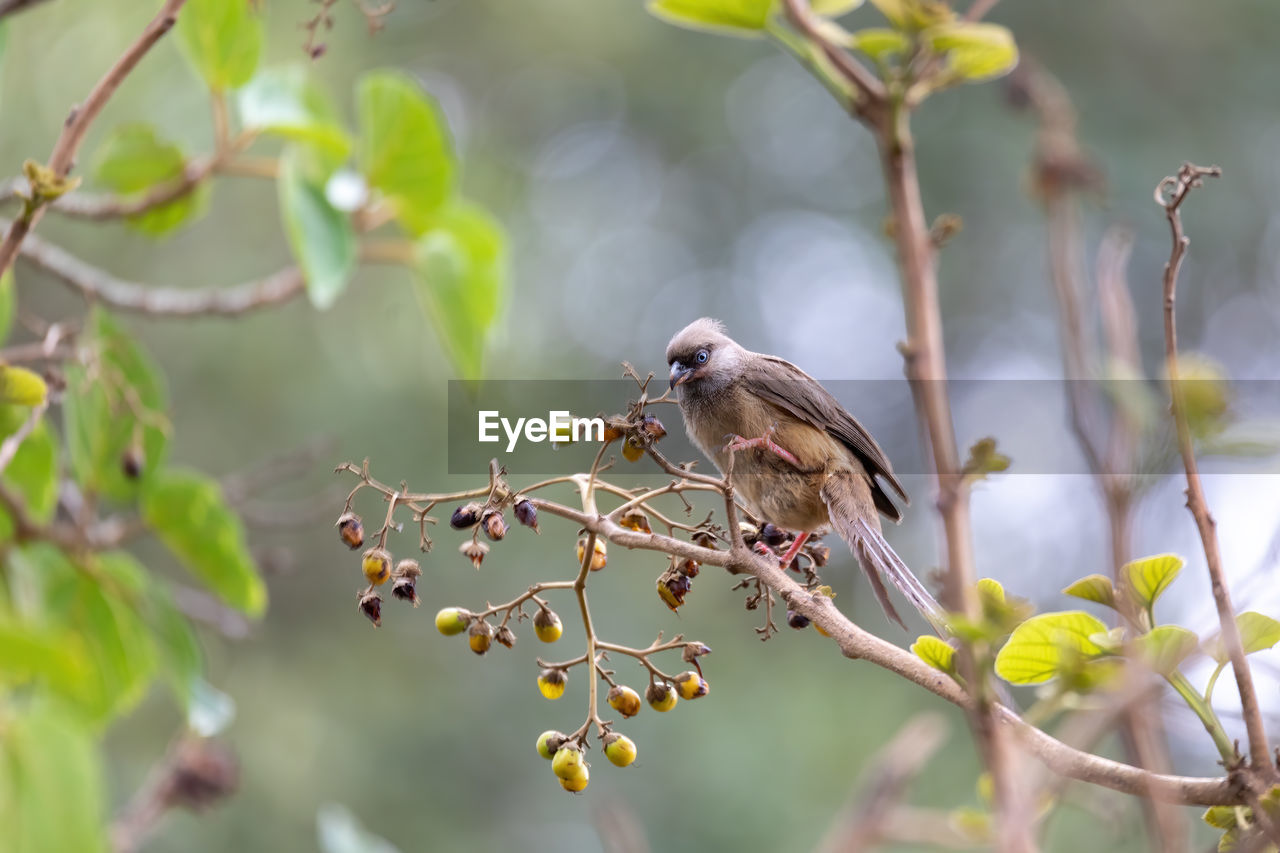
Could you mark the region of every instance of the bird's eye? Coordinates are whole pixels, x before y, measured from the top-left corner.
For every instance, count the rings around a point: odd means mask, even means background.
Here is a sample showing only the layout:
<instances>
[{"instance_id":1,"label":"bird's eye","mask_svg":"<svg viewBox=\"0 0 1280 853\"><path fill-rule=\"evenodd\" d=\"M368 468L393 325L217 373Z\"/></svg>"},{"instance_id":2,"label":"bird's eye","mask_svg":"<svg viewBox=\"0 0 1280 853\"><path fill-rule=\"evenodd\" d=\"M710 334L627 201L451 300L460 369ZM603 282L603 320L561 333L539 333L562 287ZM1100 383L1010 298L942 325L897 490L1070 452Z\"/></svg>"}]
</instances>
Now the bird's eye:
<instances>
[{"instance_id":1,"label":"bird's eye","mask_svg":"<svg viewBox=\"0 0 1280 853\"><path fill-rule=\"evenodd\" d=\"M703 349L698 351L695 357L696 364L705 364L709 358L709 354L707 350Z\"/></svg>"}]
</instances>

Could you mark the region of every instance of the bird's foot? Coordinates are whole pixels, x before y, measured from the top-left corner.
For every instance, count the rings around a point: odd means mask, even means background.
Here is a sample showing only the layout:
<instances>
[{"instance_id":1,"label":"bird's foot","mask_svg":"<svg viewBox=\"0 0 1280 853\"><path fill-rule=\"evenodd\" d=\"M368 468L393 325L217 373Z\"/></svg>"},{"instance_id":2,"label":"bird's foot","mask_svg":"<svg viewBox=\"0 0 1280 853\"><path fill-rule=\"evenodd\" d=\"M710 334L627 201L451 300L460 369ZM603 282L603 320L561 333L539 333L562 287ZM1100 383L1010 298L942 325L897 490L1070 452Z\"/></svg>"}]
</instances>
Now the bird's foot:
<instances>
[{"instance_id":1,"label":"bird's foot","mask_svg":"<svg viewBox=\"0 0 1280 853\"><path fill-rule=\"evenodd\" d=\"M796 534L795 538L793 542L781 559L780 565L784 571L792 567L793 562L805 543L810 534L807 532L801 532Z\"/></svg>"},{"instance_id":2,"label":"bird's foot","mask_svg":"<svg viewBox=\"0 0 1280 853\"><path fill-rule=\"evenodd\" d=\"M773 453L797 468L801 467L799 460L790 452L773 441L773 435L776 429L776 425L768 428L763 436L750 439L735 434L729 435L729 440L725 447L728 452L734 453L750 449L762 449Z\"/></svg>"},{"instance_id":3,"label":"bird's foot","mask_svg":"<svg viewBox=\"0 0 1280 853\"><path fill-rule=\"evenodd\" d=\"M757 541L752 545L752 549L755 553L770 559L773 561L778 561L778 555L769 545L761 541Z\"/></svg>"}]
</instances>

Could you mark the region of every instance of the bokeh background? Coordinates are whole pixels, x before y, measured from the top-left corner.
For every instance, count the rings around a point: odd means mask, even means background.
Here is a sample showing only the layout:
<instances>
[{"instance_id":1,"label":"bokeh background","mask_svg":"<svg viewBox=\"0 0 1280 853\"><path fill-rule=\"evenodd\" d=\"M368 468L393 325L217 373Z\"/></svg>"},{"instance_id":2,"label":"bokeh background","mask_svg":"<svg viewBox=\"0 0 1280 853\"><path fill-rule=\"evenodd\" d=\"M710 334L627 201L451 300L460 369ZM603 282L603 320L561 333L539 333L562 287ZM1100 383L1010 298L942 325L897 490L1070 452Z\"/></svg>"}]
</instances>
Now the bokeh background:
<instances>
[{"instance_id":1,"label":"bokeh background","mask_svg":"<svg viewBox=\"0 0 1280 853\"><path fill-rule=\"evenodd\" d=\"M509 599L535 580L570 576L574 530L548 520L539 539L515 529L476 574L458 557L448 532L425 564L423 609L390 608L379 632L355 612L356 560L333 536L335 463L369 456L380 478L443 491L476 482L446 475L446 389L451 369L401 274L364 269L347 295L326 314L298 302L233 321L128 321L168 372L178 459L222 474L326 438L333 442L309 474L272 494L328 505L307 524L253 535L274 552L270 613L240 641L205 635L212 681L236 699L239 715L227 735L243 762L241 791L212 814L167 817L150 851L316 850L316 811L337 802L402 850L601 850L594 823L603 809L628 812L657 851L810 849L846 803L865 761L916 711L940 710L952 725L950 741L910 791L910 802L943 808L978 805L975 759L961 717L932 697L870 666L847 662L810 630L759 643L728 579L705 575L677 617L652 594L657 558L616 552L590 592L606 637L641 646L660 629L707 641L712 696L663 716L647 710L621 728L639 743L640 761L626 772L598 763L588 795L566 796L532 748L539 731L576 728L585 705L585 681L575 672L566 699L549 704L536 692L533 635L480 659L430 626L435 608ZM823 379L899 379L903 316L873 143L803 71L767 43L687 33L648 16L639 0L403 0L374 38L345 4L317 71L349 113L355 74L386 65L414 73L441 102L458 139L466 192L490 208L508 229L513 283L488 363L494 378L611 379L623 359L660 372L667 337L695 316L718 315L747 346L784 355ZM1182 338L1241 378L1280 379L1280 110L1274 40L1280 13L1269 1L1059 3L1008 1L990 15L1068 87L1080 111L1082 139L1107 174L1107 192L1085 217L1090 247L1105 225L1126 222L1137 236L1130 276L1149 368L1160 350L1159 279L1169 237L1150 190L1184 159L1221 164L1226 175L1193 199L1186 216L1194 246L1183 275ZM1024 189L1034 130L1028 116L1010 111L999 83L954 90L929 101L916 123L927 210L960 214L965 228L941 256L941 287L952 375L975 379L1052 379L1062 375L1040 212ZM154 11L155 3L53 1L13 19L0 88L0 172L48 150L66 112ZM1019 475L1015 472L981 486L972 503L980 571L1046 607L1067 607L1058 590L1074 577L1107 569L1106 523L1085 476ZM120 227L45 219L39 232L127 279L205 287L259 276L289 262L271 185L231 178L218 183L209 216L161 244ZM1275 612L1280 483L1274 463L1258 462L1247 475L1211 476L1207 486L1240 604ZM209 148L207 98L172 44L161 44L110 104L85 149L118 122L145 116L194 152ZM1135 551L1183 553L1190 566L1162 605L1162 616L1208 633L1214 622L1196 538L1175 478L1156 486L1138 512ZM1141 822L1133 803L1075 787L1049 825L1050 849L1130 850L1140 844ZM113 805L125 801L182 722L171 700L159 692L108 735L108 773ZM1066 428L1062 408L958 403L962 440ZM884 623L846 551L837 544L827 578L854 619L901 644L913 638ZM917 503L890 539L912 566L934 566L938 544L925 480L908 478ZM1212 747L1192 715L1170 706L1167 722L1180 772L1217 773ZM299 61L309 2L272 0L267 61ZM48 317L79 310L59 285L19 265L21 304ZM1266 706L1279 712L1274 652L1259 656ZM576 654L574 607L561 603L567 634L554 653ZM868 8L849 18L851 28L876 23ZM619 661L619 671L638 685L641 670ZM1217 694L1229 704L1229 673ZM393 547L413 551L410 533Z\"/></svg>"}]
</instances>

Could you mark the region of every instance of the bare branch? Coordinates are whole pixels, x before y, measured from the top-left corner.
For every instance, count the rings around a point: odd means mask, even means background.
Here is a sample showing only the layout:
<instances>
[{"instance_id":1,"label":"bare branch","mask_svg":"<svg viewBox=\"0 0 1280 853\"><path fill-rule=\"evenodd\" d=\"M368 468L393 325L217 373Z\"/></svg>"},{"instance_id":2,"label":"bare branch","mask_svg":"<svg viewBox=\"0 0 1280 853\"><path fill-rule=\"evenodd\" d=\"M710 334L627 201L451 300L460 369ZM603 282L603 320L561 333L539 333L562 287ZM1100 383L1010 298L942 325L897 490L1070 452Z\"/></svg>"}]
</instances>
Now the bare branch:
<instances>
[{"instance_id":1,"label":"bare branch","mask_svg":"<svg viewBox=\"0 0 1280 853\"><path fill-rule=\"evenodd\" d=\"M0 19L38 5L47 0L0 0Z\"/></svg>"},{"instance_id":2,"label":"bare branch","mask_svg":"<svg viewBox=\"0 0 1280 853\"><path fill-rule=\"evenodd\" d=\"M305 284L301 271L295 267L288 267L264 278L221 288L191 289L151 286L119 279L35 235L29 235L20 248L23 257L79 292L88 300L100 302L118 310L168 317L235 316L254 310L283 303L304 293ZM7 223L0 219L0 228Z\"/></svg>"},{"instance_id":3,"label":"bare branch","mask_svg":"<svg viewBox=\"0 0 1280 853\"><path fill-rule=\"evenodd\" d=\"M56 177L65 178L72 170L77 152L90 126L115 91L145 55L175 24L177 15L187 0L167 0L139 36L117 60L92 89L84 102L71 112L54 147L47 165ZM25 237L35 227L42 215L47 202L37 199L23 216L9 223L4 240L0 245L0 275L10 268Z\"/></svg>"},{"instance_id":4,"label":"bare branch","mask_svg":"<svg viewBox=\"0 0 1280 853\"><path fill-rule=\"evenodd\" d=\"M1278 775L1273 764L1258 699L1235 619L1235 613L1227 587L1217 538L1216 523L1208 507L1201 482L1179 381L1179 373L1176 319L1176 296L1177 278L1190 241L1183 231L1180 213L1181 205L1191 190L1201 185L1205 177L1220 177L1221 169L1215 166L1202 168L1186 162L1175 176L1165 177L1155 189L1155 201L1164 208L1171 232L1172 248L1163 276L1165 346L1166 369L1171 388L1171 408L1187 481L1187 505L1195 520L1203 545L1224 646L1229 654L1241 701L1253 769L1266 779L1275 780Z\"/></svg>"}]
</instances>

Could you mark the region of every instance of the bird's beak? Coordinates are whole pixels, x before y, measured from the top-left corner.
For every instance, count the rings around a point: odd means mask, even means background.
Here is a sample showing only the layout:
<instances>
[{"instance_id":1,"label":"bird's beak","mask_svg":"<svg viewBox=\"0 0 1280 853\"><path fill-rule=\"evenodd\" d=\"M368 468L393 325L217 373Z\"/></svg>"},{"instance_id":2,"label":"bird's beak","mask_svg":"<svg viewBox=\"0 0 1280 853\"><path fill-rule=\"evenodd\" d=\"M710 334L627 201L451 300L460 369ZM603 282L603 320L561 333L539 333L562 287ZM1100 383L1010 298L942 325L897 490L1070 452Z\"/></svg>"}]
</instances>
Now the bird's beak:
<instances>
[{"instance_id":1,"label":"bird's beak","mask_svg":"<svg viewBox=\"0 0 1280 853\"><path fill-rule=\"evenodd\" d=\"M670 367L670 383L669 387L673 389L685 382L690 376L692 369L684 366L680 361L674 361Z\"/></svg>"}]
</instances>

